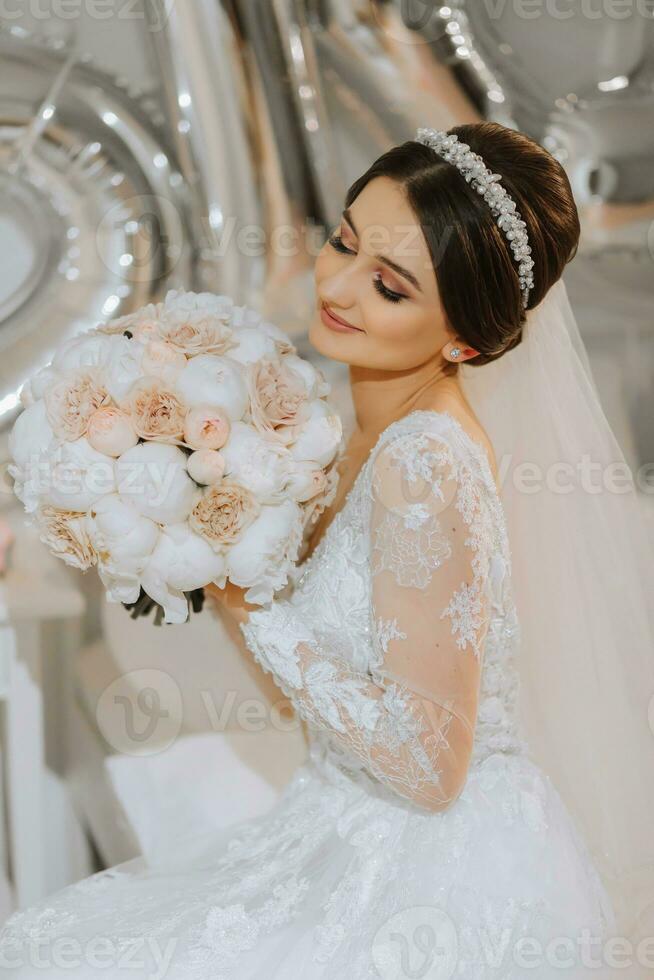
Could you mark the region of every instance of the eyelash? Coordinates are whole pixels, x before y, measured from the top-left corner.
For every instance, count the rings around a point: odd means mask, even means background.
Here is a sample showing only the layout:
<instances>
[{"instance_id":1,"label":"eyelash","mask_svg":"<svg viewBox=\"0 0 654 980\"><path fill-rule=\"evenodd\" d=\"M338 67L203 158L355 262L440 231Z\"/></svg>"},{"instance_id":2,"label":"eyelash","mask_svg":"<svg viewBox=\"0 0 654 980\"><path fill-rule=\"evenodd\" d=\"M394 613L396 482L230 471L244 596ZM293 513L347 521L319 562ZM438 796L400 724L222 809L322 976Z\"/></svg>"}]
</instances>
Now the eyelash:
<instances>
[{"instance_id":1,"label":"eyelash","mask_svg":"<svg viewBox=\"0 0 654 980\"><path fill-rule=\"evenodd\" d=\"M397 293L387 288L381 279L374 278L373 285L377 292L384 298L393 303L397 303L406 298L404 294ZM344 254L354 254L351 250L346 247L339 235L333 235L329 240L329 244L338 251Z\"/></svg>"}]
</instances>

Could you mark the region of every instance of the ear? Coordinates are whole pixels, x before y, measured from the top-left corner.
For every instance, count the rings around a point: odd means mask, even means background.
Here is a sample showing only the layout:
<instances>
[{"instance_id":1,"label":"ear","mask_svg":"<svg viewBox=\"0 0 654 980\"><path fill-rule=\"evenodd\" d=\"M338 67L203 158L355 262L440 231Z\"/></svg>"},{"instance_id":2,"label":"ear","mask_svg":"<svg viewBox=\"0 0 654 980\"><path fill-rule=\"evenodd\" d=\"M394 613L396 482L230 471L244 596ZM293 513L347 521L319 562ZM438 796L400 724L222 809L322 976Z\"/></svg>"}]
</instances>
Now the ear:
<instances>
[{"instance_id":1,"label":"ear","mask_svg":"<svg viewBox=\"0 0 654 980\"><path fill-rule=\"evenodd\" d=\"M478 355L478 351L455 338L453 341L449 342L442 350L443 357L447 360L456 363L460 363Z\"/></svg>"}]
</instances>

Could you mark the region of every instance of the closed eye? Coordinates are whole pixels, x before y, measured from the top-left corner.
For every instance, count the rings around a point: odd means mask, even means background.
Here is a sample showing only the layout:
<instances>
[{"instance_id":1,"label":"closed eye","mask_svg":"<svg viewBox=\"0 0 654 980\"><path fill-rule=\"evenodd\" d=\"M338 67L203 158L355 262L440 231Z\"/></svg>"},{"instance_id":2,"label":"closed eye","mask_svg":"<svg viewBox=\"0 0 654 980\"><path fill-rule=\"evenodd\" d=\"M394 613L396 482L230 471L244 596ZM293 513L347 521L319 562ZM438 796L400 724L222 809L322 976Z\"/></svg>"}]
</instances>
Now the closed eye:
<instances>
[{"instance_id":1,"label":"closed eye","mask_svg":"<svg viewBox=\"0 0 654 980\"><path fill-rule=\"evenodd\" d=\"M333 235L329 240L329 244L337 250L337 251L348 254L355 254L352 250L348 249L344 244L342 238L338 235Z\"/></svg>"},{"instance_id":2,"label":"closed eye","mask_svg":"<svg viewBox=\"0 0 654 980\"><path fill-rule=\"evenodd\" d=\"M373 280L373 285L377 292L384 298L390 302L397 303L406 298L405 294L398 293L390 289L385 285L380 277L376 274ZM346 254L352 255L357 254L352 250L347 248L340 235L333 235L329 240L329 244L337 251Z\"/></svg>"}]
</instances>

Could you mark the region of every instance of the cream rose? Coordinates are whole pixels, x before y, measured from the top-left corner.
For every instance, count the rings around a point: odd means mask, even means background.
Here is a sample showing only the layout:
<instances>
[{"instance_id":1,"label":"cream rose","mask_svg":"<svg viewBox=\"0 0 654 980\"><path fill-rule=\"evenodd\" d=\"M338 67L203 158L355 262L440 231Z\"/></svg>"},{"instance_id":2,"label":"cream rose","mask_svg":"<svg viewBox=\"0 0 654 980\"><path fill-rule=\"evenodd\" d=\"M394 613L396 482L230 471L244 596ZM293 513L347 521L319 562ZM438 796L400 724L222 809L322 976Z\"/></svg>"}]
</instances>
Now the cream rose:
<instances>
[{"instance_id":1,"label":"cream rose","mask_svg":"<svg viewBox=\"0 0 654 980\"><path fill-rule=\"evenodd\" d=\"M226 444L230 431L230 421L227 413L219 408L209 405L199 405L190 409L186 416L184 427L184 437L187 445L194 449L219 449Z\"/></svg>"},{"instance_id":2,"label":"cream rose","mask_svg":"<svg viewBox=\"0 0 654 980\"><path fill-rule=\"evenodd\" d=\"M59 437L68 441L74 441L86 434L90 417L100 407L109 404L111 398L103 382L101 371L97 368L90 368L72 373L48 388L45 393L44 398L48 420L55 434Z\"/></svg>"},{"instance_id":3,"label":"cream rose","mask_svg":"<svg viewBox=\"0 0 654 980\"><path fill-rule=\"evenodd\" d=\"M97 409L91 416L88 423L87 436L90 445L98 451L116 458L138 443L138 435L135 430L130 416L119 408L110 405Z\"/></svg>"},{"instance_id":4,"label":"cream rose","mask_svg":"<svg viewBox=\"0 0 654 980\"><path fill-rule=\"evenodd\" d=\"M300 425L308 418L308 395L305 382L300 376L285 365L281 358L267 359L248 365L246 374L249 394L252 423L258 431L276 438L286 445L293 436L287 428Z\"/></svg>"},{"instance_id":5,"label":"cream rose","mask_svg":"<svg viewBox=\"0 0 654 980\"><path fill-rule=\"evenodd\" d=\"M58 557L71 566L84 570L97 563L97 554L92 544L88 519L86 513L59 509L48 504L34 511L35 523L39 533L40 540Z\"/></svg>"},{"instance_id":6,"label":"cream rose","mask_svg":"<svg viewBox=\"0 0 654 980\"><path fill-rule=\"evenodd\" d=\"M260 511L259 503L250 491L236 484L224 483L207 488L189 516L189 527L210 543L215 551L220 551L226 546L232 545L239 540L244 532L256 518Z\"/></svg>"},{"instance_id":7,"label":"cream rose","mask_svg":"<svg viewBox=\"0 0 654 980\"><path fill-rule=\"evenodd\" d=\"M132 337L144 341L159 336L159 312L162 304L149 304L135 312L112 320L105 324L101 324L96 327L94 332L105 334L122 334L128 330Z\"/></svg>"},{"instance_id":8,"label":"cream rose","mask_svg":"<svg viewBox=\"0 0 654 980\"><path fill-rule=\"evenodd\" d=\"M186 407L176 393L159 378L151 376L146 376L135 383L130 390L127 400L128 411L137 434L145 440L179 444L183 439Z\"/></svg>"},{"instance_id":9,"label":"cream rose","mask_svg":"<svg viewBox=\"0 0 654 980\"><path fill-rule=\"evenodd\" d=\"M167 295L161 313L160 329L162 338L175 350L189 356L209 353L224 354L236 344L230 324L233 302L229 297L171 291Z\"/></svg>"}]
</instances>

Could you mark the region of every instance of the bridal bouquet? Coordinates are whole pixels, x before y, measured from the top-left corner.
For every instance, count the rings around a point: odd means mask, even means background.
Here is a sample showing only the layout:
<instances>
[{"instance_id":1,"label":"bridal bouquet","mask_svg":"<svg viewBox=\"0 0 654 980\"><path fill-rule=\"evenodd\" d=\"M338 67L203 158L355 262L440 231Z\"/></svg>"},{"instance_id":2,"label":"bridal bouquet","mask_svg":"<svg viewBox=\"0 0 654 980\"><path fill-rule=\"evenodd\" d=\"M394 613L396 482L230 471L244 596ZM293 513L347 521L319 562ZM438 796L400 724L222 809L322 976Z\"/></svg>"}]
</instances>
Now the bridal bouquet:
<instances>
[{"instance_id":1,"label":"bridal bouquet","mask_svg":"<svg viewBox=\"0 0 654 980\"><path fill-rule=\"evenodd\" d=\"M286 584L308 527L334 498L338 476L335 465L342 438L341 420L324 398L331 390L321 372L300 356L283 330L223 295L170 291L164 301L99 326L62 344L53 359L20 390L23 410L14 424L9 443L14 489L43 542L64 562L83 570L96 565L110 601L124 603L135 615L157 607L156 622L180 623L202 605L203 587L211 582L224 588L227 580L246 589L246 601L261 605Z\"/></svg>"}]
</instances>

